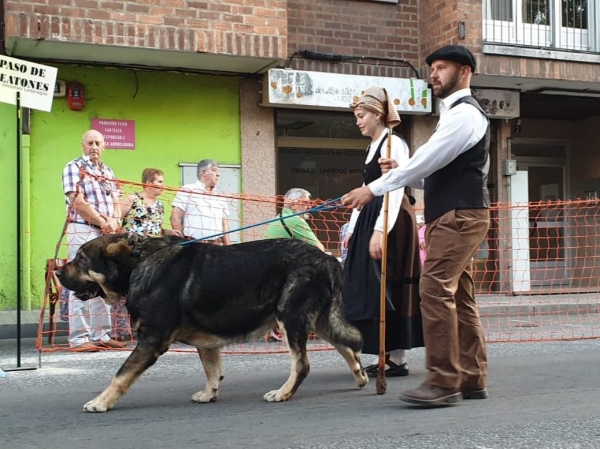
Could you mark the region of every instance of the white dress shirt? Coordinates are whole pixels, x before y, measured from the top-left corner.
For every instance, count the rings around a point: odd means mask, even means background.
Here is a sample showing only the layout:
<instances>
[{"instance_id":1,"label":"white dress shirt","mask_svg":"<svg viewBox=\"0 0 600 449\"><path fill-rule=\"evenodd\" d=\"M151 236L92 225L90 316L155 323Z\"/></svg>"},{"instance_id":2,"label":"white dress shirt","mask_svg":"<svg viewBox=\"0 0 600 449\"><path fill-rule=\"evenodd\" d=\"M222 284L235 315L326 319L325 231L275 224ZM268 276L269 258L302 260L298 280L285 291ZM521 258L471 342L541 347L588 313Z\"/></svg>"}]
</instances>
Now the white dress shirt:
<instances>
[{"instance_id":1,"label":"white dress shirt","mask_svg":"<svg viewBox=\"0 0 600 449\"><path fill-rule=\"evenodd\" d=\"M369 184L369 189L376 196L407 186L423 188L425 178L447 165L463 153L470 149L484 137L488 127L488 120L482 113L470 104L462 103L449 110L449 108L460 98L471 95L471 89L461 89L442 100L440 108L440 118L435 131L427 143L418 148L413 156L405 164L399 163L398 167L390 171L378 179Z\"/></svg>"},{"instance_id":2,"label":"white dress shirt","mask_svg":"<svg viewBox=\"0 0 600 449\"><path fill-rule=\"evenodd\" d=\"M404 192L404 187L391 191L389 196L388 213L388 234L394 226L394 225L400 210ZM404 140L395 135L392 135L391 154L391 158L395 159L400 166L404 166L409 160L409 150ZM368 148L365 165L372 161L376 154L378 147L387 134L387 130L384 130L376 141L372 142ZM351 216L348 232L353 234L356 222L360 213L357 209L354 209ZM383 203L381 210L377 219L373 230L383 232ZM385 142L381 153L384 158L387 153L387 142Z\"/></svg>"},{"instance_id":3,"label":"white dress shirt","mask_svg":"<svg viewBox=\"0 0 600 449\"><path fill-rule=\"evenodd\" d=\"M223 232L223 219L228 217L230 213L228 204L231 200L220 195L219 190L208 191L202 182L198 181L192 184L184 185L177 193L172 205L184 211L183 220L183 235L197 239L212 236Z\"/></svg>"}]
</instances>

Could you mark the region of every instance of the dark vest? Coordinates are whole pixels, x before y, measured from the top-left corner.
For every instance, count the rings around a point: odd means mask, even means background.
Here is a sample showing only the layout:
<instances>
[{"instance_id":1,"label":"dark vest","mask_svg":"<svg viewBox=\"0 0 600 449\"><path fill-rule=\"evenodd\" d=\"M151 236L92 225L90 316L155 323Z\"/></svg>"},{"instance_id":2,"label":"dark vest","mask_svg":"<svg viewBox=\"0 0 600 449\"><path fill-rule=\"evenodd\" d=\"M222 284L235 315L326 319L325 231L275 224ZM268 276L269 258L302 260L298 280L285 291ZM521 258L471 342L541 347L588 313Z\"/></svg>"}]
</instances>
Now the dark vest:
<instances>
[{"instance_id":1,"label":"dark vest","mask_svg":"<svg viewBox=\"0 0 600 449\"><path fill-rule=\"evenodd\" d=\"M490 135L489 120L485 136L477 143L444 167L435 172L425 179L424 192L425 214L425 222L429 223L444 214L455 209L473 209L490 208L490 203L487 182L489 167L489 155ZM472 96L465 96L456 101L450 108L451 109L461 103L467 103L478 109L487 118L486 114Z\"/></svg>"},{"instance_id":2,"label":"dark vest","mask_svg":"<svg viewBox=\"0 0 600 449\"><path fill-rule=\"evenodd\" d=\"M381 158L386 157L386 153L387 147L383 145L387 145L388 133L387 129L383 131L387 134L382 140L379 145L372 159L369 163L365 165L363 172L363 178L365 185L367 185L382 176L381 168L378 161L380 157ZM393 135L397 136L403 141L405 140L397 133L393 132ZM368 154L370 148L370 144L364 153Z\"/></svg>"}]
</instances>

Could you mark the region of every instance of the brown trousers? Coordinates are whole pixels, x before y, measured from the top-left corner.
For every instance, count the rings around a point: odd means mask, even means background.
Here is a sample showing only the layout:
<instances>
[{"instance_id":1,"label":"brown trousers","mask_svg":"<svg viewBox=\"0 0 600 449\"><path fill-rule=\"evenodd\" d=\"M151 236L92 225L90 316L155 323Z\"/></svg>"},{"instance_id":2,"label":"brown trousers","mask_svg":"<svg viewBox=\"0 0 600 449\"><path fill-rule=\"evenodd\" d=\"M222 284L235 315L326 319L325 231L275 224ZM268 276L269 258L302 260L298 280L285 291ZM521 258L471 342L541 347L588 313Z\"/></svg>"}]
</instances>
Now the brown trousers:
<instances>
[{"instance_id":1,"label":"brown trousers","mask_svg":"<svg viewBox=\"0 0 600 449\"><path fill-rule=\"evenodd\" d=\"M426 234L426 245L427 257L423 267L420 284L421 308L423 319L426 354L426 364L430 374L424 383L447 389L485 389L487 370L487 357L483 332L474 295L474 286L472 278L472 259L489 228L489 209L459 209L448 212L427 225Z\"/></svg>"}]
</instances>

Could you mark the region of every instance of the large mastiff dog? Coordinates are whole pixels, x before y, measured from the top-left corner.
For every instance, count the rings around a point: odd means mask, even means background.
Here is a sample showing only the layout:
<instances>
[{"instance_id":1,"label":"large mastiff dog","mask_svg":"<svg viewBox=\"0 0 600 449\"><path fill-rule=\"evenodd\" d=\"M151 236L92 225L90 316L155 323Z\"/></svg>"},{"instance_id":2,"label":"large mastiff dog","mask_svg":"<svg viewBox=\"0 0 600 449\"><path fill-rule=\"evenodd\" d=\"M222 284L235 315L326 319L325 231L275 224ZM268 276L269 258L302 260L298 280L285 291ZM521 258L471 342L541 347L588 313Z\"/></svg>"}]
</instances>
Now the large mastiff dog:
<instances>
[{"instance_id":1,"label":"large mastiff dog","mask_svg":"<svg viewBox=\"0 0 600 449\"><path fill-rule=\"evenodd\" d=\"M309 334L313 332L336 348L347 362L358 387L363 388L369 381L360 363L361 334L345 320L341 306L342 270L336 259L305 243L290 239L254 241L225 247L198 243L182 245L183 240L177 237L145 238L131 234L102 236L83 245L74 259L63 267L57 274L62 284L83 300L100 295L110 304L116 304L124 295L137 335L137 346L121 367L106 390L83 406L85 412L104 412L112 408L144 371L154 364L173 342L182 342L197 348L207 379L206 388L194 394L192 400L199 403L216 401L223 377L220 348L225 345L262 336L277 323L287 343L291 357L291 374L282 387L264 394L265 401L276 402L289 400L309 373L306 345Z\"/></svg>"}]
</instances>

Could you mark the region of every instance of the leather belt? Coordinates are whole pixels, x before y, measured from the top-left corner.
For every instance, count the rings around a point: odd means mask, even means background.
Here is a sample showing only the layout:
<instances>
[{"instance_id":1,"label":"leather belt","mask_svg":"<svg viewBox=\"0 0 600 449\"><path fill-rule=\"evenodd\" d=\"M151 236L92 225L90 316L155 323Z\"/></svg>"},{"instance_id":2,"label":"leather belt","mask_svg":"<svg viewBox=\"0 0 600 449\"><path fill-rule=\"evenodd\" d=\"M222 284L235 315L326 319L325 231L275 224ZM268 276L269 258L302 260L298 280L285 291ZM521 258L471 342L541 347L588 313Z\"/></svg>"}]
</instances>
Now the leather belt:
<instances>
[{"instance_id":1,"label":"leather belt","mask_svg":"<svg viewBox=\"0 0 600 449\"><path fill-rule=\"evenodd\" d=\"M98 230L101 231L101 227L97 225L86 222L79 222L73 221L75 222L69 222L71 223L83 225L86 225L90 227Z\"/></svg>"}]
</instances>

